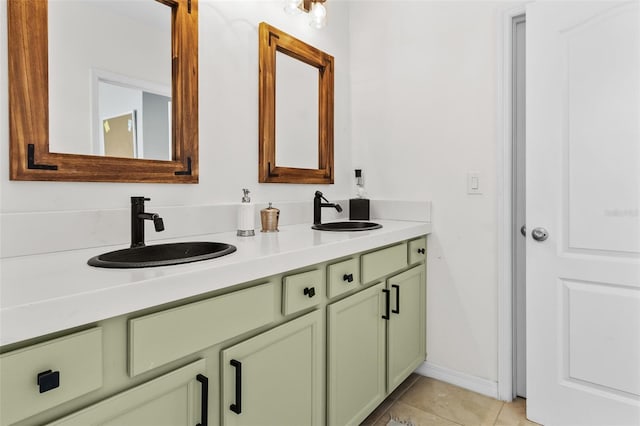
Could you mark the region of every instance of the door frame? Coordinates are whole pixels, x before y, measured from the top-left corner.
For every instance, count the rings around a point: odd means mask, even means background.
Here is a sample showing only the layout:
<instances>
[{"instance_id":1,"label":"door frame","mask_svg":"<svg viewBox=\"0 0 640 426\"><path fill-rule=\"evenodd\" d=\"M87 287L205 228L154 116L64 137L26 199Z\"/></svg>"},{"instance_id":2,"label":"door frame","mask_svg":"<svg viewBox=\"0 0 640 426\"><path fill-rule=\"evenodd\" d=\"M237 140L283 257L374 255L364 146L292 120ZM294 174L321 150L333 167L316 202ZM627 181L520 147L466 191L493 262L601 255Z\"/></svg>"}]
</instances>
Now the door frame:
<instances>
[{"instance_id":1,"label":"door frame","mask_svg":"<svg viewBox=\"0 0 640 426\"><path fill-rule=\"evenodd\" d=\"M512 130L512 20L517 16L526 14L526 3L502 10L501 19L497 19L497 60L498 58L496 87L497 93L497 182L497 255L498 293L498 400L511 401L515 397L514 374L514 339L513 300L512 241L516 236L512 231L513 214L512 209L512 186L513 181L512 170L513 165Z\"/></svg>"}]
</instances>

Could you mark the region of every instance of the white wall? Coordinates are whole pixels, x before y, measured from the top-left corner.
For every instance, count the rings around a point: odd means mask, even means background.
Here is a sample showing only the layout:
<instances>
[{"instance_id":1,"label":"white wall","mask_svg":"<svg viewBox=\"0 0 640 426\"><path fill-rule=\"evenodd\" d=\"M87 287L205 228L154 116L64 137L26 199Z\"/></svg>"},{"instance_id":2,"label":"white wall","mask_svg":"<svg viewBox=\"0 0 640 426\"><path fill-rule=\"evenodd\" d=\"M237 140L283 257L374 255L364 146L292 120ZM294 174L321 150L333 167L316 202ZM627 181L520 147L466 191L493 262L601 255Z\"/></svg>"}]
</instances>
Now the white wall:
<instances>
[{"instance_id":1,"label":"white wall","mask_svg":"<svg viewBox=\"0 0 640 426\"><path fill-rule=\"evenodd\" d=\"M318 189L326 193L329 199L347 198L352 184L350 130L348 6L341 1L326 5L330 15L328 27L321 31L310 29L304 16L291 17L282 12L282 1L199 0L199 51L200 185L37 182L8 181L8 108L6 0L0 0L0 160L0 213L126 208L132 195L150 196L155 206L195 205L240 202L243 187L251 188L254 201L312 201L314 191ZM335 56L335 185L257 184L258 147L258 23L265 21Z\"/></svg>"},{"instance_id":2,"label":"white wall","mask_svg":"<svg viewBox=\"0 0 640 426\"><path fill-rule=\"evenodd\" d=\"M497 372L496 173L495 169L496 147L496 24L498 4L485 2L417 2L385 1L353 3L350 19L351 35L352 133L355 166L363 167L369 195L382 199L432 200L433 234L429 237L427 338L428 362L441 367L496 382ZM470 171L480 172L482 195L466 195L466 174Z\"/></svg>"}]
</instances>

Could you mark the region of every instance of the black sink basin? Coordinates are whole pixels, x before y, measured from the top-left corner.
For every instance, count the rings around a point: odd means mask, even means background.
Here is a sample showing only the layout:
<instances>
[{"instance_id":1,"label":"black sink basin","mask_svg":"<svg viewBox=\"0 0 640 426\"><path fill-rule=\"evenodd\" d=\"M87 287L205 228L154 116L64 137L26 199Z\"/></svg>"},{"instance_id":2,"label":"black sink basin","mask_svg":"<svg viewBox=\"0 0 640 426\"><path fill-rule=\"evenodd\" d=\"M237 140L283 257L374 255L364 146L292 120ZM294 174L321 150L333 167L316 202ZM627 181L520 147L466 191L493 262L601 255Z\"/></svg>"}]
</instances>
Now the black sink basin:
<instances>
[{"instance_id":1,"label":"black sink basin","mask_svg":"<svg viewBox=\"0 0 640 426\"><path fill-rule=\"evenodd\" d=\"M141 268L172 265L200 261L220 257L232 253L236 251L236 247L229 244L213 242L186 242L182 243L173 243L153 245L123 249L102 254L89 259L88 264L95 267L112 268Z\"/></svg>"},{"instance_id":2,"label":"black sink basin","mask_svg":"<svg viewBox=\"0 0 640 426\"><path fill-rule=\"evenodd\" d=\"M346 222L333 222L314 225L313 224L312 229L326 231L336 231L340 232L357 231L363 231L377 229L382 228L382 225L372 222L352 221Z\"/></svg>"}]
</instances>

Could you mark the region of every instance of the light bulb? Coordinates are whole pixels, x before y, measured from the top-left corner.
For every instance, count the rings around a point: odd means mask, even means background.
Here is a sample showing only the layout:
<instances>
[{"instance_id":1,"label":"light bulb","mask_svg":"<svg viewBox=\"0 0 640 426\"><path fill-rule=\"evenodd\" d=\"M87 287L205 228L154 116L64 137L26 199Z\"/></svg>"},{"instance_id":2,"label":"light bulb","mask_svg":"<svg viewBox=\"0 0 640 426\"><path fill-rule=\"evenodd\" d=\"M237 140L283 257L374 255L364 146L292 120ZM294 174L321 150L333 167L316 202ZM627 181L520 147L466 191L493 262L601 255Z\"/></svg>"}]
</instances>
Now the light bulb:
<instances>
[{"instance_id":1,"label":"light bulb","mask_svg":"<svg viewBox=\"0 0 640 426\"><path fill-rule=\"evenodd\" d=\"M320 29L326 26L326 16L327 14L326 9L322 3L318 2L313 2L309 13L310 19L309 25L314 28Z\"/></svg>"},{"instance_id":2,"label":"light bulb","mask_svg":"<svg viewBox=\"0 0 640 426\"><path fill-rule=\"evenodd\" d=\"M303 0L285 0L284 3L284 8L283 8L286 13L290 15L296 15L302 12L302 11L299 7Z\"/></svg>"}]
</instances>

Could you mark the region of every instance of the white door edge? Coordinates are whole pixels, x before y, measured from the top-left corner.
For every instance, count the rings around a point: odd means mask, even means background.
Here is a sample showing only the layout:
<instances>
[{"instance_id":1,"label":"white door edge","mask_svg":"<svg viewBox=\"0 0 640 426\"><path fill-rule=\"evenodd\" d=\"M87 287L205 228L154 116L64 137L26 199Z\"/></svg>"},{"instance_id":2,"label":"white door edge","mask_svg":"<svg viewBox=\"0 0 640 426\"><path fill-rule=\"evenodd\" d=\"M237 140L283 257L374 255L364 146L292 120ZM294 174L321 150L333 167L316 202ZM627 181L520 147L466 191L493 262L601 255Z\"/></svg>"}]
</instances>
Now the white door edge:
<instances>
[{"instance_id":1,"label":"white door edge","mask_svg":"<svg viewBox=\"0 0 640 426\"><path fill-rule=\"evenodd\" d=\"M512 79L511 75L512 53L512 21L514 17L524 14L526 10L526 3L503 10L502 15L497 21L498 28L497 65L497 133L498 140L497 161L497 255L498 291L498 400L511 401L515 396L513 364L514 366L513 336L512 263L512 243L513 235L511 227L512 221L512 149L511 145L512 125Z\"/></svg>"}]
</instances>

